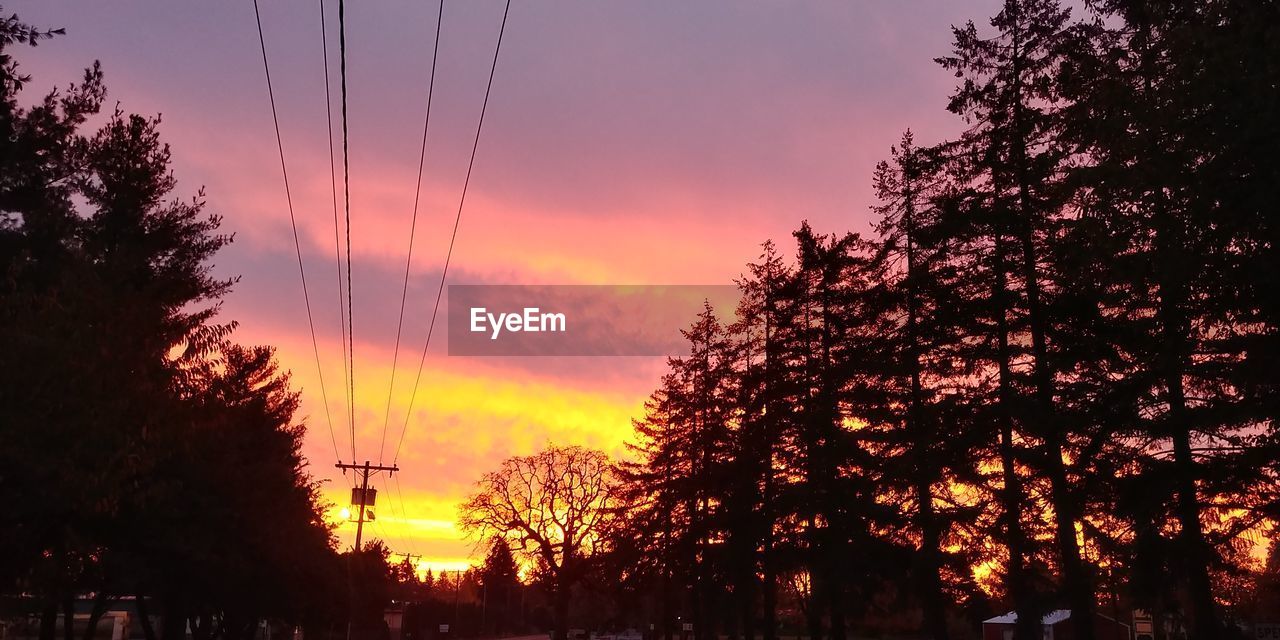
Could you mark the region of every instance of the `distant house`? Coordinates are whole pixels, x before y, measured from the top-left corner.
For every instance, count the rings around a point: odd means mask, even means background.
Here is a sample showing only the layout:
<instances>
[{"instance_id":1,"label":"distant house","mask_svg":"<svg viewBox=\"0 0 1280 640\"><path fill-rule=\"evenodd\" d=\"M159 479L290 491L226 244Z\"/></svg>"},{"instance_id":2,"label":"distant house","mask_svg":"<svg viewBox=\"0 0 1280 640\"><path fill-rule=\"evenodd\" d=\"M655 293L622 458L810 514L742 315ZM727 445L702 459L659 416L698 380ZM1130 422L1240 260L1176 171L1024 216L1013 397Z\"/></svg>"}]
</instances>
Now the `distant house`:
<instances>
[{"instance_id":1,"label":"distant house","mask_svg":"<svg viewBox=\"0 0 1280 640\"><path fill-rule=\"evenodd\" d=\"M1072 610L1061 609L1045 614L1041 620L1044 640L1074 640L1071 620ZM1017 618L1017 612L1012 612L983 621L983 640L1012 640ZM1131 640L1130 626L1100 614L1095 614L1094 624L1096 639L1101 640Z\"/></svg>"}]
</instances>

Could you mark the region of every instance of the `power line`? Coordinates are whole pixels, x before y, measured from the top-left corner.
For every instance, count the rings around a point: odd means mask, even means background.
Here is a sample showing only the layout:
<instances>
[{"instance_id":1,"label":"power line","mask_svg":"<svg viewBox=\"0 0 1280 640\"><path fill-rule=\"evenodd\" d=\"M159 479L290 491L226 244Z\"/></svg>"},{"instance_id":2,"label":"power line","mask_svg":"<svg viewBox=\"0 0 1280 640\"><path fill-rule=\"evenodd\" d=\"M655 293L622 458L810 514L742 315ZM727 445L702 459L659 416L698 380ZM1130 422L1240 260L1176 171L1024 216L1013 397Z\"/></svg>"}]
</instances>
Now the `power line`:
<instances>
[{"instance_id":1,"label":"power line","mask_svg":"<svg viewBox=\"0 0 1280 640\"><path fill-rule=\"evenodd\" d=\"M392 480L395 486L397 500L398 499L402 525L407 529L409 525L407 514L407 507L403 497L399 476L392 476ZM409 549L417 555L421 556L417 544L413 542L413 535L407 531L405 533Z\"/></svg>"},{"instance_id":2,"label":"power line","mask_svg":"<svg viewBox=\"0 0 1280 640\"><path fill-rule=\"evenodd\" d=\"M336 458L338 449L328 404L325 385L309 298L299 237L293 208L286 164L269 66L259 8L257 0L253 0L264 69L281 167L297 260L299 269L305 306L311 338L327 423Z\"/></svg>"},{"instance_id":3,"label":"power line","mask_svg":"<svg viewBox=\"0 0 1280 640\"><path fill-rule=\"evenodd\" d=\"M341 102L344 197L344 206L346 225L347 307L348 373L348 406L352 444L352 462L356 461L355 450L354 385L354 323L352 297L353 283L352 277L350 199L348 123L345 24L345 0L338 1L341 97Z\"/></svg>"},{"instance_id":4,"label":"power line","mask_svg":"<svg viewBox=\"0 0 1280 640\"><path fill-rule=\"evenodd\" d=\"M391 490L392 482L398 487L398 482L393 475L392 480L388 482L386 493L388 498L388 502L391 506L391 516L393 519L398 518L401 530L399 533L394 534L397 543L401 545L405 555L421 555L416 552L416 545L410 544L411 536L406 536L405 526L407 519L403 503L402 495L399 508L396 507L396 495L392 495ZM392 528L386 528L387 535L392 535Z\"/></svg>"},{"instance_id":5,"label":"power line","mask_svg":"<svg viewBox=\"0 0 1280 640\"><path fill-rule=\"evenodd\" d=\"M399 438L393 459L393 466L397 460L407 430L430 341L436 321L461 218L486 113L502 42L511 1L507 0L498 36L492 63L467 169L440 281L433 308L426 339L421 355L409 404L406 412L405 423Z\"/></svg>"},{"instance_id":6,"label":"power line","mask_svg":"<svg viewBox=\"0 0 1280 640\"><path fill-rule=\"evenodd\" d=\"M410 546L402 535L394 532L394 528L385 525L386 518L380 520L376 519L368 521L375 536L382 540L385 546L391 554L406 557L417 555L421 555L411 550ZM394 506L392 509L392 516L394 519ZM399 551L392 548L393 543Z\"/></svg>"},{"instance_id":7,"label":"power line","mask_svg":"<svg viewBox=\"0 0 1280 640\"><path fill-rule=\"evenodd\" d=\"M408 283L413 254L414 241L416 233L416 220L418 215L420 196L431 110L434 85L434 78L438 56L438 47L440 39L444 0L440 0L437 21L430 73L426 110L417 175L409 241L397 328L384 421L379 451L379 461L382 461L393 393L404 314L406 304Z\"/></svg>"},{"instance_id":8,"label":"power line","mask_svg":"<svg viewBox=\"0 0 1280 640\"><path fill-rule=\"evenodd\" d=\"M384 546L387 550L390 557L398 555L405 560L409 560L412 566L412 558L416 556L420 557L420 554L410 551L404 541L401 537L392 533L390 529L375 521L370 522L374 534L378 539L382 540ZM400 545L397 547L399 551L392 547L393 544Z\"/></svg>"},{"instance_id":9,"label":"power line","mask_svg":"<svg viewBox=\"0 0 1280 640\"><path fill-rule=\"evenodd\" d=\"M318 0L321 23L321 35L324 78L328 156L331 180L331 196L334 236L336 278L338 287L337 291L340 322L340 339L343 358L342 366L344 381L344 393L346 397L346 408L350 433L351 461L355 462L355 447L354 424L351 420L351 410L352 402L348 364L347 339L347 325L343 305L342 253L339 242L339 227L336 188L336 172L334 160L333 136L330 83L330 75L327 51L328 51L327 28L325 17L325 0ZM349 609L354 597L354 578L352 572L351 562L358 549L353 548L353 552L345 563L347 583L347 605ZM351 625L348 617L347 634L349 640L351 635ZM340 456L335 454L339 464L341 464Z\"/></svg>"},{"instance_id":10,"label":"power line","mask_svg":"<svg viewBox=\"0 0 1280 640\"><path fill-rule=\"evenodd\" d=\"M331 195L334 229L335 262L338 290L338 307L340 318L341 344L343 356L344 392L346 396L346 403L349 408L352 401L348 388L350 383L348 377L346 313L343 304L342 254L339 242L339 231L338 208L336 190L336 170L334 162L333 136L329 68L327 54L327 29L325 17L325 0L319 0L325 93L326 121L328 136L330 171L331 175ZM355 462L355 449L354 428L352 424L351 447L352 461Z\"/></svg>"}]
</instances>

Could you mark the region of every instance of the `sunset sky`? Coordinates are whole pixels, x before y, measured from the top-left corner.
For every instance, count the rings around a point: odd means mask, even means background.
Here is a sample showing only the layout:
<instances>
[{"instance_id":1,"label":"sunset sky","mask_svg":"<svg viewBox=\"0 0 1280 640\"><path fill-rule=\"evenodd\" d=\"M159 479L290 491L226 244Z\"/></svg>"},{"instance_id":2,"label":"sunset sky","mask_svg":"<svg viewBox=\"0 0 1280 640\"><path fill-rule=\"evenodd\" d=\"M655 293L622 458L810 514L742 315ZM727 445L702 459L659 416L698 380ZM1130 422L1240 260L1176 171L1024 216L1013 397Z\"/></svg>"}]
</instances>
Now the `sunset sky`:
<instances>
[{"instance_id":1,"label":"sunset sky","mask_svg":"<svg viewBox=\"0 0 1280 640\"><path fill-rule=\"evenodd\" d=\"M562 2L515 0L511 12L448 282L462 284L728 284L771 238L790 252L789 234L806 218L820 231L870 231L871 170L907 127L924 143L956 135L964 124L943 108L956 79L931 61L949 51L951 24L986 21L997 2ZM125 111L163 115L162 134L172 146L179 198L206 187L209 210L220 214L236 241L217 257L217 273L242 278L223 306L222 319L239 321L236 341L274 345L302 394L310 469L338 510L347 503L349 483L337 471L309 337L251 1L26 2L3 5L36 26L67 28L67 36L15 52L32 81L26 99L71 82L96 58L103 63L110 95ZM503 10L501 0L446 2L422 197L398 369L388 419L386 409L437 3L377 0L347 6L357 457L377 462L386 422L383 462L391 462L406 414ZM366 531L398 551L419 554L435 569L466 566L475 546L455 529L456 505L483 473L508 456L529 453L547 443L590 445L618 455L663 367L662 358L464 358L445 355L445 334L437 327L398 460L398 482L380 478L378 520ZM318 2L262 0L263 21L334 429L344 461L351 460L344 399ZM336 0L327 4L337 130ZM339 536L348 545L355 525L343 525Z\"/></svg>"}]
</instances>

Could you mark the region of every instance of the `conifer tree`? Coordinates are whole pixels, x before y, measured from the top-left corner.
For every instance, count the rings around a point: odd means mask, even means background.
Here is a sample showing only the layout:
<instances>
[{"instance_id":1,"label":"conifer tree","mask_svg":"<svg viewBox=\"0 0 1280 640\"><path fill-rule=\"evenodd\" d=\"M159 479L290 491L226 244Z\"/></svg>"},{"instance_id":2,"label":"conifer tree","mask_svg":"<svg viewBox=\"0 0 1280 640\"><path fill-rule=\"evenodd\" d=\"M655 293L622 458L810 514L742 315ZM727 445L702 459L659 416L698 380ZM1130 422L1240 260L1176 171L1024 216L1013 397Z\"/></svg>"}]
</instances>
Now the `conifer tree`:
<instances>
[{"instance_id":1,"label":"conifer tree","mask_svg":"<svg viewBox=\"0 0 1280 640\"><path fill-rule=\"evenodd\" d=\"M880 203L874 209L881 217L873 277L878 283L861 323L875 347L861 359L867 372L867 392L854 409L880 430L879 466L883 471L882 485L903 487L902 501L909 506L912 535L919 540L914 571L926 632L936 640L948 638L942 571L946 518L934 505L949 467L955 466L947 452L963 441L963 434L945 431L935 387L947 384L947 348L954 350L956 336L941 324L952 293L944 241L937 237L938 207L942 176L929 151L917 148L909 130L891 151L892 158L877 165L873 181Z\"/></svg>"},{"instance_id":2,"label":"conifer tree","mask_svg":"<svg viewBox=\"0 0 1280 640\"><path fill-rule=\"evenodd\" d=\"M1065 154L1058 139L1060 95L1055 81L1060 60L1071 42L1069 12L1053 0L1008 0L991 22L997 35L982 38L973 23L955 30L954 54L937 61L963 79L947 107L972 123L962 142L969 160L985 183L995 215L990 234L1002 298L1008 291L1009 278L1017 278L1020 310L1025 317L1025 327L1016 327L1029 344L1030 368L1026 402L1017 416L1025 434L1034 435L1040 443L1034 460L1049 482L1054 519L1054 536L1063 590L1072 613L1072 627L1078 639L1092 640L1095 603L1092 582L1077 539L1077 526L1083 516L1064 455L1071 455L1073 424L1065 418L1056 389L1058 374L1051 336L1055 329L1052 298L1056 292L1046 287L1046 246L1056 236L1063 217L1060 190L1055 188ZM1008 304L1002 313L1008 314L1016 309Z\"/></svg>"},{"instance_id":3,"label":"conifer tree","mask_svg":"<svg viewBox=\"0 0 1280 640\"><path fill-rule=\"evenodd\" d=\"M778 460L792 416L787 404L788 383L782 336L789 322L785 299L791 272L771 241L766 241L757 262L748 264L748 272L738 281L742 296L737 314L739 321L733 330L741 342L738 402L741 408L739 450L742 457L741 471L754 485L758 496L753 500L757 513L752 531L759 556L763 640L778 640L778 604L781 558L776 526L783 517L780 501L781 481Z\"/></svg>"}]
</instances>

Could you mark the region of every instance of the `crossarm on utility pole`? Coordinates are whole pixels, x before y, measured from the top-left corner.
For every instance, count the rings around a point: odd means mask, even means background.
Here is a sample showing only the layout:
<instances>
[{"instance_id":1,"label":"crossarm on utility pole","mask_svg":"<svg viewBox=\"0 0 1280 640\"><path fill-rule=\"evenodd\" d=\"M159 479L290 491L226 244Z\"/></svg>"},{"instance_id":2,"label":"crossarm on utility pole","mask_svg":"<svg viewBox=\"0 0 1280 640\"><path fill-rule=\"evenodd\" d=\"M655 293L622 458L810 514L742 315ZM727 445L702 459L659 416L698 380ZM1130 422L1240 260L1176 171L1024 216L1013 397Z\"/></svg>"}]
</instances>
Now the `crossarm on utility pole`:
<instances>
[{"instance_id":1,"label":"crossarm on utility pole","mask_svg":"<svg viewBox=\"0 0 1280 640\"><path fill-rule=\"evenodd\" d=\"M339 462L334 465L345 473L348 470L352 470L359 474L360 482L360 490L358 494L357 530L353 549L358 553L361 549L361 545L363 529L363 525L366 519L366 512L369 478L380 472L387 472L389 476L400 470L396 465L385 466L372 464L367 460L363 464L345 463Z\"/></svg>"}]
</instances>

